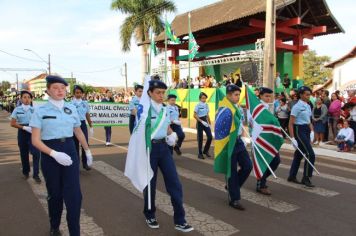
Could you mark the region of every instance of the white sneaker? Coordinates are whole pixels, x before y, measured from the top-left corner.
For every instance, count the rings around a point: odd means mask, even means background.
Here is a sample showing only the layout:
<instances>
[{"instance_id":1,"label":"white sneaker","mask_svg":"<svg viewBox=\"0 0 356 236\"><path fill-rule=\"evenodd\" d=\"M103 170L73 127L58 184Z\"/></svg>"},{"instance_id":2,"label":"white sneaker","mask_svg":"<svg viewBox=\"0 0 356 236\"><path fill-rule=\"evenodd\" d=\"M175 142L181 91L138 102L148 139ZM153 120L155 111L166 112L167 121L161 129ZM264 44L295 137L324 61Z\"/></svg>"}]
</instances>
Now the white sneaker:
<instances>
[{"instance_id":1,"label":"white sneaker","mask_svg":"<svg viewBox=\"0 0 356 236\"><path fill-rule=\"evenodd\" d=\"M180 225L176 224L175 227L175 229L180 231L183 232L189 232L194 230L194 228L188 224L186 223L182 224L184 225Z\"/></svg>"},{"instance_id":2,"label":"white sneaker","mask_svg":"<svg viewBox=\"0 0 356 236\"><path fill-rule=\"evenodd\" d=\"M106 142L106 146L111 146L111 143L110 142Z\"/></svg>"}]
</instances>

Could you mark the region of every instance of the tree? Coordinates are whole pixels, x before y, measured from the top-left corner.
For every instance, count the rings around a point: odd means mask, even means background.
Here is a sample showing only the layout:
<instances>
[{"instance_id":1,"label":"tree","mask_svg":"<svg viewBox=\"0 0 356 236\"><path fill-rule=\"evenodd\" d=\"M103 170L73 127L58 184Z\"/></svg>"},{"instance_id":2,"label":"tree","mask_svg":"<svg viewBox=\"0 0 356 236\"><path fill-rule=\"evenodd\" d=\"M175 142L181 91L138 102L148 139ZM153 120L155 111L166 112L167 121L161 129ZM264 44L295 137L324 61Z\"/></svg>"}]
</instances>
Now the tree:
<instances>
[{"instance_id":1,"label":"tree","mask_svg":"<svg viewBox=\"0 0 356 236\"><path fill-rule=\"evenodd\" d=\"M164 27L164 23L162 19L163 12L176 12L176 7L173 1L169 0L113 0L111 5L111 9L119 11L127 15L127 16L121 26L120 31L120 37L122 44L122 50L125 52L130 51L131 45L131 38L134 36L137 43L142 43L149 40L149 29L152 28L153 32L157 35L163 31ZM141 47L141 58L142 62L141 64L142 68L141 69L143 74L142 77L147 73L147 60L149 44L143 44Z\"/></svg>"},{"instance_id":2,"label":"tree","mask_svg":"<svg viewBox=\"0 0 356 236\"><path fill-rule=\"evenodd\" d=\"M0 89L1 91L5 91L9 89L11 87L11 83L8 81L2 81L1 84Z\"/></svg>"},{"instance_id":3,"label":"tree","mask_svg":"<svg viewBox=\"0 0 356 236\"><path fill-rule=\"evenodd\" d=\"M303 56L304 72L304 82L307 86L311 86L319 84L322 84L328 80L332 75L332 69L328 68L325 68L324 65L331 61L329 56L318 56L316 52L312 50L310 51L306 51Z\"/></svg>"}]
</instances>

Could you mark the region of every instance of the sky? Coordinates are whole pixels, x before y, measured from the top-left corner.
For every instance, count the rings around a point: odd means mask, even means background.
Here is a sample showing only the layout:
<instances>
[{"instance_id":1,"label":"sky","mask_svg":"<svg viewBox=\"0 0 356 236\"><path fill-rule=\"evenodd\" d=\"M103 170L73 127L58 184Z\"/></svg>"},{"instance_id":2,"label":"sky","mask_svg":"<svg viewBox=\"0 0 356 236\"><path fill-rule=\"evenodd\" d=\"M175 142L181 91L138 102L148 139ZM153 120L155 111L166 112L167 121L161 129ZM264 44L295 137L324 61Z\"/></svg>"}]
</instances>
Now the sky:
<instances>
[{"instance_id":1,"label":"sky","mask_svg":"<svg viewBox=\"0 0 356 236\"><path fill-rule=\"evenodd\" d=\"M78 81L97 86L114 87L126 85L121 69L126 61L128 68L128 82L130 87L135 82L141 82L140 65L141 61L140 50L132 39L131 51L125 53L121 51L121 45L119 37L119 28L125 17L122 13L110 10L111 0L65 0L61 1L55 0L0 0L0 50L13 54L22 58L11 56L0 51L0 80L16 81L16 73L18 73L19 81L28 80L42 72L37 71L29 72L3 72L1 68L26 68L42 70L47 69L47 64L39 59L36 55L23 49L31 49L47 62L48 54L51 54L52 71L64 77L71 77L71 72ZM313 40L304 40L311 50L316 50L318 54L331 56L333 60L337 59L350 51L355 45L356 32L354 11L356 4L355 0L326 0L333 14L344 29L346 33L317 37ZM216 2L216 0L201 0L197 1L185 0L176 1L177 13L167 15L169 21L173 20L175 15Z\"/></svg>"}]
</instances>

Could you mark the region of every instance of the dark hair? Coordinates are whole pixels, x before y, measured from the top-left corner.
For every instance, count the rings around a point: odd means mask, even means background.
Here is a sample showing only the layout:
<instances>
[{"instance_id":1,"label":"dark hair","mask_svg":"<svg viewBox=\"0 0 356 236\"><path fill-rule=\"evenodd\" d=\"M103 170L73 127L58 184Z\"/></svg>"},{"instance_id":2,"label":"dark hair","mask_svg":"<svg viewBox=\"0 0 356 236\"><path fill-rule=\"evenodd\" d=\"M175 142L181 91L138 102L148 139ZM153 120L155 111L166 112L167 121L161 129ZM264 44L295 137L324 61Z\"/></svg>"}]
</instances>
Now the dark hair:
<instances>
[{"instance_id":1,"label":"dark hair","mask_svg":"<svg viewBox=\"0 0 356 236\"><path fill-rule=\"evenodd\" d=\"M286 103L287 99L286 101L286 97L285 99L284 97L280 99L281 102Z\"/></svg>"},{"instance_id":2,"label":"dark hair","mask_svg":"<svg viewBox=\"0 0 356 236\"><path fill-rule=\"evenodd\" d=\"M202 91L199 95L199 99L201 99L204 95L207 99L208 98L207 94L206 94L203 92Z\"/></svg>"},{"instance_id":3,"label":"dark hair","mask_svg":"<svg viewBox=\"0 0 356 236\"><path fill-rule=\"evenodd\" d=\"M324 90L323 92L324 92L326 96L330 96L328 95L330 94L328 90Z\"/></svg>"},{"instance_id":4,"label":"dark hair","mask_svg":"<svg viewBox=\"0 0 356 236\"><path fill-rule=\"evenodd\" d=\"M335 92L333 93L331 93L335 95L337 99L335 100L339 100L339 95Z\"/></svg>"},{"instance_id":5,"label":"dark hair","mask_svg":"<svg viewBox=\"0 0 356 236\"><path fill-rule=\"evenodd\" d=\"M108 89L104 92L107 93L112 91Z\"/></svg>"}]
</instances>

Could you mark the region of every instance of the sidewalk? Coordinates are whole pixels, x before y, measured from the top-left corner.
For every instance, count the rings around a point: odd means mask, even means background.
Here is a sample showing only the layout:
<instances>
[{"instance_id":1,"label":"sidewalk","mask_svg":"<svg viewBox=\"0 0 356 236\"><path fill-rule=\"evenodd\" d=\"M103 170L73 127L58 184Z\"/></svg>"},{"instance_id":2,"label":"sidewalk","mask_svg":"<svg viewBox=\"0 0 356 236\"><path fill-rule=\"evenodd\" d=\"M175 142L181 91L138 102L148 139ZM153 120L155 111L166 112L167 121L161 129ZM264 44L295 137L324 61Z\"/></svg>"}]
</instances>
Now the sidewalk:
<instances>
[{"instance_id":1,"label":"sidewalk","mask_svg":"<svg viewBox=\"0 0 356 236\"><path fill-rule=\"evenodd\" d=\"M356 163L356 154L351 152L352 153L339 152L337 151L337 147L333 145L326 145L325 143L325 145L317 147L318 146L313 146L313 149L316 155L318 155L328 157L331 159L339 159L355 161ZM282 150L294 151L295 150L293 146L292 145L288 143L284 143L282 146ZM195 129L182 127L184 132L192 133L196 134L197 130ZM249 138L243 137L244 140L248 145L250 142ZM214 132L212 132L213 138L214 136Z\"/></svg>"}]
</instances>

